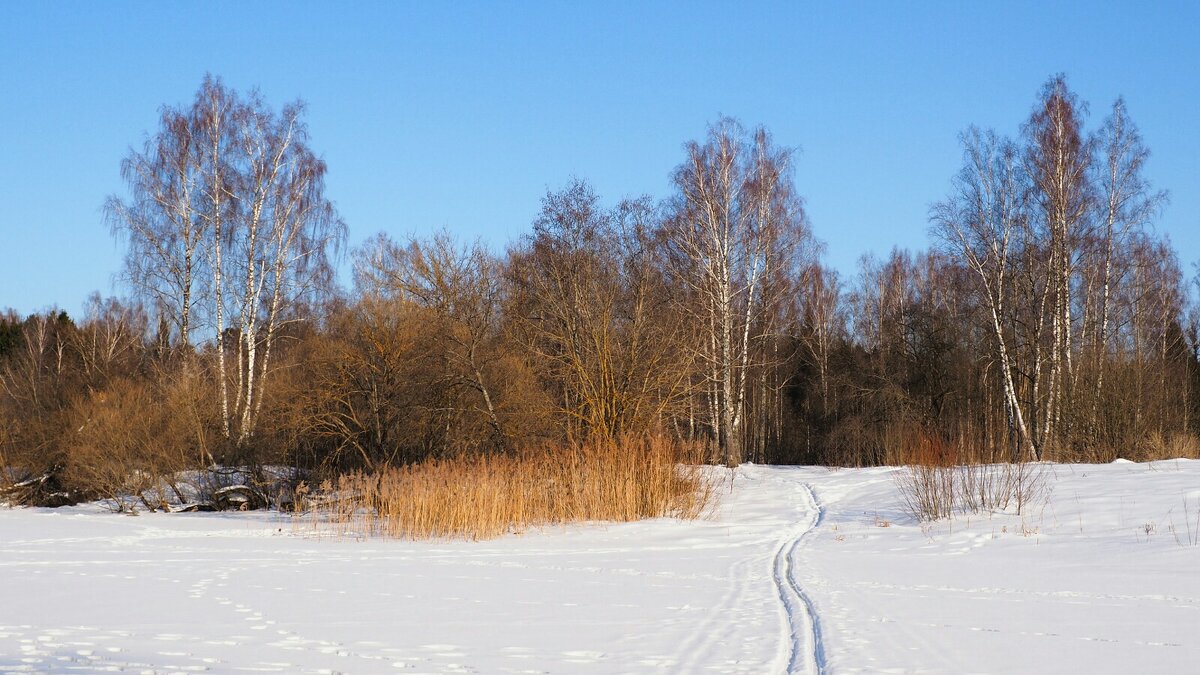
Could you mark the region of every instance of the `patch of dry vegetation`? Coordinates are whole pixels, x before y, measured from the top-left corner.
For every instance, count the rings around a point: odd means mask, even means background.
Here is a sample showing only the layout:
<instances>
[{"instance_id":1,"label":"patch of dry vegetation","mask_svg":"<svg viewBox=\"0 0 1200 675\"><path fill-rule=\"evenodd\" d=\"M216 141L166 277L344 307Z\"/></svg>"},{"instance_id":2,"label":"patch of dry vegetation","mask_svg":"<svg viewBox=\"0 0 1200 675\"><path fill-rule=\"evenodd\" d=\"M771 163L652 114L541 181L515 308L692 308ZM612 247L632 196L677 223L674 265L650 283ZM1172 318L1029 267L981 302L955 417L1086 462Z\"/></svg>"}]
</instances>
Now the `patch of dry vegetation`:
<instances>
[{"instance_id":1,"label":"patch of dry vegetation","mask_svg":"<svg viewBox=\"0 0 1200 675\"><path fill-rule=\"evenodd\" d=\"M1019 514L1030 505L1042 502L1048 496L1043 464L1026 462L1004 463L985 463L980 459L981 453L946 441L934 435L916 434L907 439L900 451L905 465L896 476L896 483L905 510L919 522L953 517L955 513L974 513L1014 509Z\"/></svg>"},{"instance_id":2,"label":"patch of dry vegetation","mask_svg":"<svg viewBox=\"0 0 1200 675\"><path fill-rule=\"evenodd\" d=\"M326 482L313 491L303 485L298 491L297 510L316 513L322 524L331 523L340 535L423 539L434 538L486 539L541 526L585 521L629 521L657 517L699 518L715 503L718 493L701 464L705 454L699 445L676 442L663 436L628 437L618 442L595 441L502 455L479 455L430 460L402 467L388 467L371 474L356 472Z\"/></svg>"}]
</instances>

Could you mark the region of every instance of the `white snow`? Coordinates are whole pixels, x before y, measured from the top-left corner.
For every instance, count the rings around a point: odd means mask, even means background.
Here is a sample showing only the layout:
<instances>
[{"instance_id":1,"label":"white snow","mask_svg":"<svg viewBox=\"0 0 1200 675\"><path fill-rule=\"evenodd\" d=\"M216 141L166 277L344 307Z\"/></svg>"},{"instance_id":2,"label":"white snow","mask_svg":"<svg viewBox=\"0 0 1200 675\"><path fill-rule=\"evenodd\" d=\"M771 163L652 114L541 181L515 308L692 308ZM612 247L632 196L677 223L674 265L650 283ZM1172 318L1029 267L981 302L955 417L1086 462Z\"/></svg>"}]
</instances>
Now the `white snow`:
<instances>
[{"instance_id":1,"label":"white snow","mask_svg":"<svg viewBox=\"0 0 1200 675\"><path fill-rule=\"evenodd\" d=\"M323 537L277 513L112 515L96 505L61 509L0 509L0 672L196 672L667 673L882 672L1195 672L1200 656L1200 463L1181 460L1151 464L1059 465L1048 468L1050 499L1023 514L975 515L923 526L902 512L892 469L839 470L742 466L712 519L690 522L666 520L547 529L485 542L414 542Z\"/></svg>"}]
</instances>

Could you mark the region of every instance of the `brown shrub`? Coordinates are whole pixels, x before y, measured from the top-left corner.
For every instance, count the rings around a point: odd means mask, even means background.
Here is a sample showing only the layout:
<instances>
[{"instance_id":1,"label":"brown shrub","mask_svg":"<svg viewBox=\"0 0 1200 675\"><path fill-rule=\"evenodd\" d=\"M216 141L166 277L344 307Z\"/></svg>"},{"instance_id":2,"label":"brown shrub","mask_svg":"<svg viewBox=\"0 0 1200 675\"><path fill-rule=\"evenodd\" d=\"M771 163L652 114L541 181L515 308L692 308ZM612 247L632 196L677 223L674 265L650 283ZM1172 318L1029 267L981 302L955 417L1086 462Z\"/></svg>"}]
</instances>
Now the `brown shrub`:
<instances>
[{"instance_id":1,"label":"brown shrub","mask_svg":"<svg viewBox=\"0 0 1200 675\"><path fill-rule=\"evenodd\" d=\"M1047 495L1043 465L1034 463L1008 463L988 464L980 460L985 454L962 439L955 443L949 442L936 435L919 432L907 436L901 450L906 465L896 475L895 479L905 510L919 522L952 517L956 511L973 513L1013 508L1020 514L1026 506L1042 501Z\"/></svg>"},{"instance_id":2,"label":"brown shrub","mask_svg":"<svg viewBox=\"0 0 1200 675\"><path fill-rule=\"evenodd\" d=\"M94 495L109 501L115 510L130 510L137 501L152 509L161 508L167 502L161 491L170 481L170 476L187 464L167 442L171 416L169 408L163 405L153 386L145 382L121 378L113 381L108 388L76 401L71 411L76 431L66 441L66 465L61 475L64 484L81 494Z\"/></svg>"}]
</instances>

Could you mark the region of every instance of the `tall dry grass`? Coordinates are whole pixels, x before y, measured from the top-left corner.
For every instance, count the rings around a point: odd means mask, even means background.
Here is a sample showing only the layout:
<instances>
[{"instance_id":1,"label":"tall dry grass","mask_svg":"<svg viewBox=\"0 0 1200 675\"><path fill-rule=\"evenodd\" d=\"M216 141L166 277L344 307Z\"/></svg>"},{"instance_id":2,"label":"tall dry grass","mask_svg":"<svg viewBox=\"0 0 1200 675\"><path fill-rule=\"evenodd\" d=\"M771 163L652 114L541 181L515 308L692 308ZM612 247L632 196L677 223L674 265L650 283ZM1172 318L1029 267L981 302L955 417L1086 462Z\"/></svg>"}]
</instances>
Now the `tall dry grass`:
<instances>
[{"instance_id":1,"label":"tall dry grass","mask_svg":"<svg viewBox=\"0 0 1200 675\"><path fill-rule=\"evenodd\" d=\"M657 436L636 436L616 442L595 441L510 455L467 456L429 461L402 467L389 467L372 474L354 473L326 482L315 490L303 486L298 490L297 509L309 512L344 536L382 536L419 539L438 538L486 539L539 526L588 521L627 521L668 516L690 519L703 515L715 502L718 492L702 465L704 449Z\"/></svg>"},{"instance_id":2,"label":"tall dry grass","mask_svg":"<svg viewBox=\"0 0 1200 675\"><path fill-rule=\"evenodd\" d=\"M1151 461L1182 458L1191 459L1200 459L1200 436L1184 433L1164 433L1157 431L1153 431L1140 443L1135 446L1134 452L1128 454L1127 458L1137 461Z\"/></svg>"}]
</instances>

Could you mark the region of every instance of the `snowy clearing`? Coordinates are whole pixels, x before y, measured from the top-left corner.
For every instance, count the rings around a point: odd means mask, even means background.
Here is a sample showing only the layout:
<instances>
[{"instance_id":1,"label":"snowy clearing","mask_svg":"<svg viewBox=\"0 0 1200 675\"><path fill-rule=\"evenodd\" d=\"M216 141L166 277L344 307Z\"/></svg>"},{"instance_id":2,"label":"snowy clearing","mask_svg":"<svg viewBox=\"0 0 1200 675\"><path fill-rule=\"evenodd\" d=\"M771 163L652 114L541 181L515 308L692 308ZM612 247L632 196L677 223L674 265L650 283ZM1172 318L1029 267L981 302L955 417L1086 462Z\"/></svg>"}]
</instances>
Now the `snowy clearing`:
<instances>
[{"instance_id":1,"label":"snowy clearing","mask_svg":"<svg viewBox=\"0 0 1200 675\"><path fill-rule=\"evenodd\" d=\"M1200 462L1181 461L1048 466L1049 500L1022 515L990 514L921 526L902 512L892 469L843 470L742 466L712 519L690 522L668 520L550 529L484 542L413 542L322 537L276 513L111 515L95 505L56 510L0 508L0 672L182 672L685 673L860 672L1190 672L1200 658Z\"/></svg>"}]
</instances>

